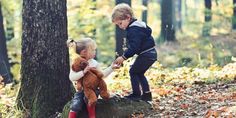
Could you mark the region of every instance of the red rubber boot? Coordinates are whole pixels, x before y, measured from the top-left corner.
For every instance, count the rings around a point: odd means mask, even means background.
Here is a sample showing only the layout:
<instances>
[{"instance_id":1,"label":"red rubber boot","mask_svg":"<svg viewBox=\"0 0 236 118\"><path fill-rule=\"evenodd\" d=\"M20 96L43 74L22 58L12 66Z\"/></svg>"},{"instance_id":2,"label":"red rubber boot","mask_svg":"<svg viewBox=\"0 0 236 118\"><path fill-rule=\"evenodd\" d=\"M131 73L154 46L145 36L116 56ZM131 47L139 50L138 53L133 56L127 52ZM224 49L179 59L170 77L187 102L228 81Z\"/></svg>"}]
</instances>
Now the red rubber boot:
<instances>
[{"instance_id":1,"label":"red rubber boot","mask_svg":"<svg viewBox=\"0 0 236 118\"><path fill-rule=\"evenodd\" d=\"M91 106L87 105L88 114L89 118L96 118L96 116L95 105L89 105Z\"/></svg>"},{"instance_id":2,"label":"red rubber boot","mask_svg":"<svg viewBox=\"0 0 236 118\"><path fill-rule=\"evenodd\" d=\"M72 111L70 111L68 117L69 118L76 118L76 112Z\"/></svg>"}]
</instances>

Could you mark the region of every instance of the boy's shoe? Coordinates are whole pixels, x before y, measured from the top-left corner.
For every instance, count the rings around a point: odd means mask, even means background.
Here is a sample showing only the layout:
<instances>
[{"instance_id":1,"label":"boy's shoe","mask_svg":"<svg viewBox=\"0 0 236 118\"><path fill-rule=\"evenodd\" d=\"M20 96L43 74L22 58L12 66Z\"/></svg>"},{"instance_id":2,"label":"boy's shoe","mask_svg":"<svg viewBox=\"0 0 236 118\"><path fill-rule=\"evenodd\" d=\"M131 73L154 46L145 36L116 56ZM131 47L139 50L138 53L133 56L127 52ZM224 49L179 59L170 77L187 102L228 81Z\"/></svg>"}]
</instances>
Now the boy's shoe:
<instances>
[{"instance_id":1,"label":"boy's shoe","mask_svg":"<svg viewBox=\"0 0 236 118\"><path fill-rule=\"evenodd\" d=\"M152 101L152 95L150 91L149 92L143 93L141 97L142 100L148 102L148 101Z\"/></svg>"},{"instance_id":2,"label":"boy's shoe","mask_svg":"<svg viewBox=\"0 0 236 118\"><path fill-rule=\"evenodd\" d=\"M136 101L137 101L141 100L141 96L136 94L132 94L134 93L130 94L126 96L123 97L129 99L131 100Z\"/></svg>"}]
</instances>

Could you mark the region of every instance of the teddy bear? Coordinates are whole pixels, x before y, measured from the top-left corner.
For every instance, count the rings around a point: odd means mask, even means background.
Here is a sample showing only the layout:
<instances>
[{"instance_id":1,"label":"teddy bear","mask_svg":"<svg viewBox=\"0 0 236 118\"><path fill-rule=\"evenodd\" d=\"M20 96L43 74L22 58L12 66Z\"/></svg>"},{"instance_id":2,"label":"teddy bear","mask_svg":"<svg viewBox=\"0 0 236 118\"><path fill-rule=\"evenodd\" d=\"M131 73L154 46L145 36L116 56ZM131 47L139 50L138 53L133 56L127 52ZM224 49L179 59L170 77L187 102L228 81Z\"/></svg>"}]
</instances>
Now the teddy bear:
<instances>
[{"instance_id":1,"label":"teddy bear","mask_svg":"<svg viewBox=\"0 0 236 118\"><path fill-rule=\"evenodd\" d=\"M82 90L83 88L85 96L88 100L88 104L91 105L92 105L96 104L97 100L97 95L96 97L95 91L98 87L99 88L100 96L104 99L106 100L109 99L109 95L110 96L108 92L106 83L105 82L102 78L103 77L103 73L94 67L95 68L90 68L89 70L81 79L77 80L76 87L77 90ZM82 71L83 70L88 66L88 61L81 57L77 57L74 61L72 65L72 70L76 72Z\"/></svg>"}]
</instances>

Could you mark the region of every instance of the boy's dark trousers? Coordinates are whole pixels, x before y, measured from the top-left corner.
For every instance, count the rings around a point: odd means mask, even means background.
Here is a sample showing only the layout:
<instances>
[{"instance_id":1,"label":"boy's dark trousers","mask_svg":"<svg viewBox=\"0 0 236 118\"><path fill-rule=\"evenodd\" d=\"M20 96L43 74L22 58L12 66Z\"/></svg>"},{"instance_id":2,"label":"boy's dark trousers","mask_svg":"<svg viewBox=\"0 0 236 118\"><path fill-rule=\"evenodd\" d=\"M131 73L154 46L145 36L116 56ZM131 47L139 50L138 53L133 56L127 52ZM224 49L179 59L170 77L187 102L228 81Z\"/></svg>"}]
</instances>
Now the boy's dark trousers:
<instances>
[{"instance_id":1,"label":"boy's dark trousers","mask_svg":"<svg viewBox=\"0 0 236 118\"><path fill-rule=\"evenodd\" d=\"M142 92L145 93L150 91L149 86L147 79L144 75L144 74L149 68L157 59L157 53L155 49L149 51L139 55L136 59L132 66L131 67L129 73L130 73L132 89L133 90L133 94L138 95L140 96L141 94L140 86L139 86L140 84L142 88Z\"/></svg>"}]
</instances>

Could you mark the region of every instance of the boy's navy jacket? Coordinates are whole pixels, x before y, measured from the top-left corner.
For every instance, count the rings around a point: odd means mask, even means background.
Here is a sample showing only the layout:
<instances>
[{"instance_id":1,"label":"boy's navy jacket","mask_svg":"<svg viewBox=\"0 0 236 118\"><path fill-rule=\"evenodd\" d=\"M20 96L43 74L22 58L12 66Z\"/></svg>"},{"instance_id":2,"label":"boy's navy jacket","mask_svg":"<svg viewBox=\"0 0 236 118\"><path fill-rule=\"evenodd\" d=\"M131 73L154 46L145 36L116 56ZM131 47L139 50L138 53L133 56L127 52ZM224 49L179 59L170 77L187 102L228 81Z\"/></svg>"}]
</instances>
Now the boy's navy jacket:
<instances>
[{"instance_id":1,"label":"boy's navy jacket","mask_svg":"<svg viewBox=\"0 0 236 118\"><path fill-rule=\"evenodd\" d=\"M124 52L123 56L125 59L129 59L127 58L131 57L136 54L138 55L142 52L149 49L154 47L155 46L155 42L152 36L151 35L152 31L150 27L146 25L147 24L141 21L137 21L136 19L131 22L130 23L126 29L127 33L128 49Z\"/></svg>"}]
</instances>

